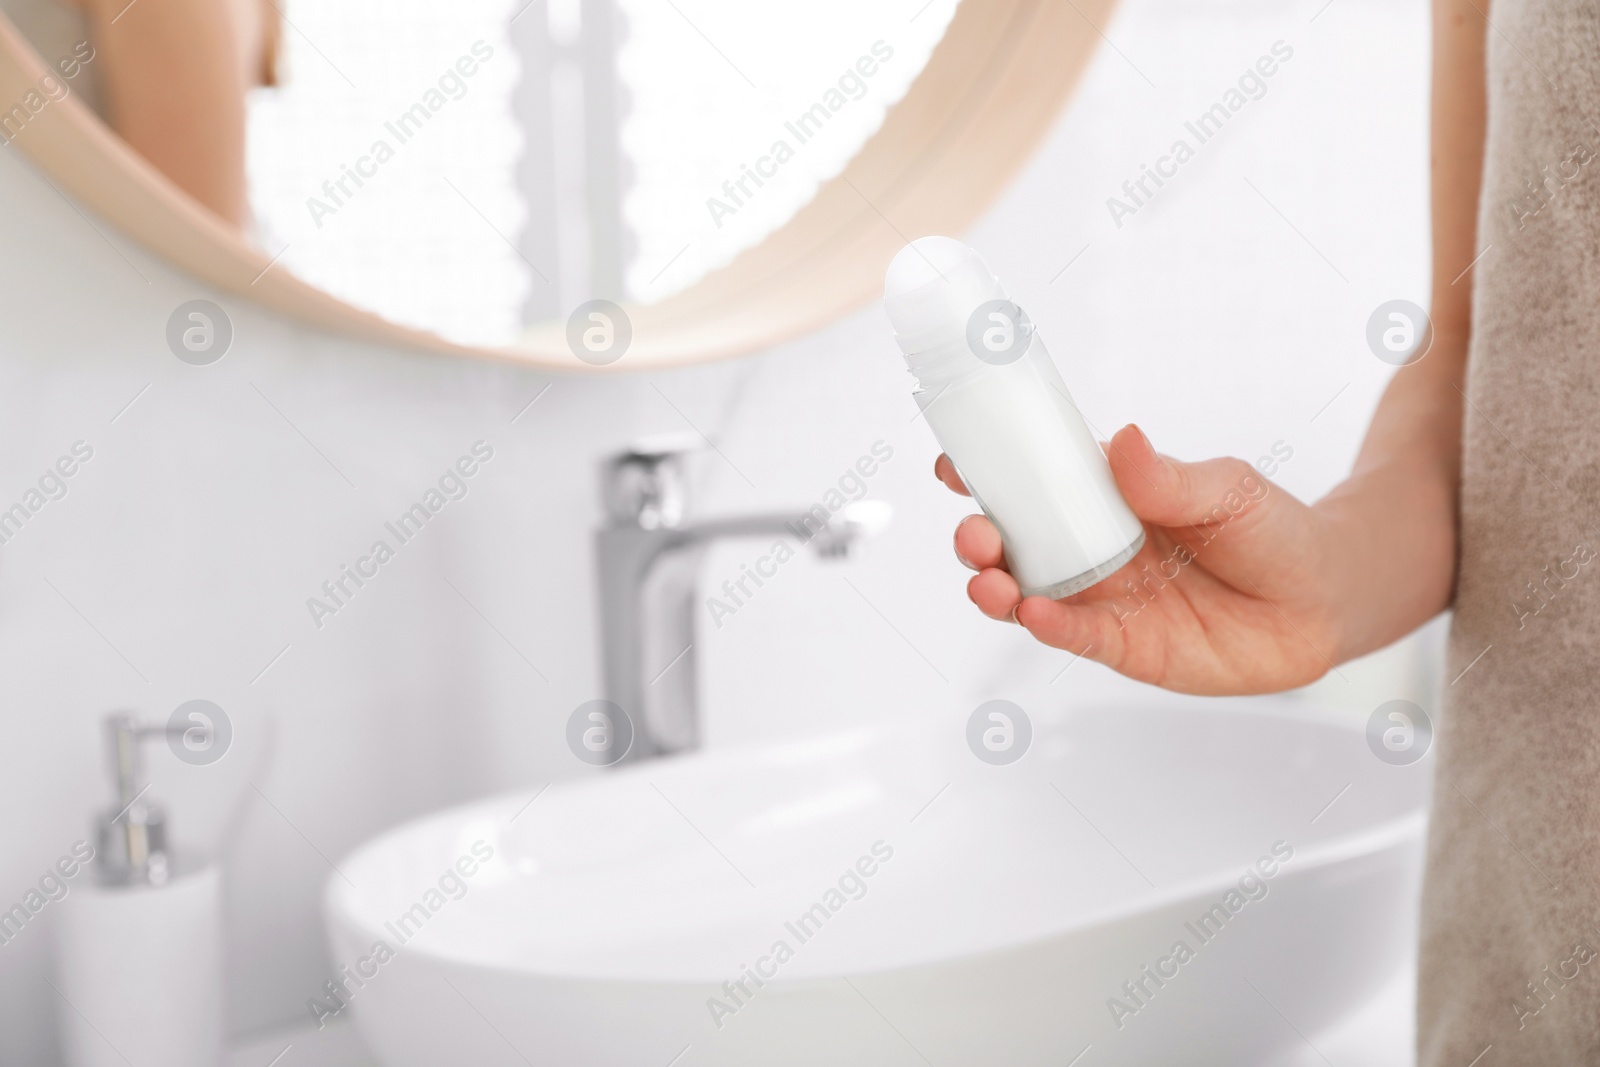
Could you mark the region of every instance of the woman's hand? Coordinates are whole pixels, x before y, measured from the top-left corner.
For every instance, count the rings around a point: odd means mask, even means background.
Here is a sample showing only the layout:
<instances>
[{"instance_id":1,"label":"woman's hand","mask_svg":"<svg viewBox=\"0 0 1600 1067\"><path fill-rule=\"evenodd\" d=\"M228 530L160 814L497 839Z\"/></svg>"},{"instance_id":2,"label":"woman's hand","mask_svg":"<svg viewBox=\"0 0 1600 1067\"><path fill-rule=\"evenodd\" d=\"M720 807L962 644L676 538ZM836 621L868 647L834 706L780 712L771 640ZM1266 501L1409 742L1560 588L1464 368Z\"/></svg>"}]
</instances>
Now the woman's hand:
<instances>
[{"instance_id":1,"label":"woman's hand","mask_svg":"<svg viewBox=\"0 0 1600 1067\"><path fill-rule=\"evenodd\" d=\"M1157 454L1139 428L1130 425L1115 435L1108 450L1112 470L1128 504L1145 523L1147 541L1137 556L1114 576L1084 592L1059 601L1037 596L1024 599L1004 563L1000 535L987 518L978 514L962 521L954 534L957 558L979 573L968 583L968 596L990 618L1016 620L1041 642L1089 657L1135 679L1186 692L1208 694L1267 692L1308 684L1332 668L1342 655L1337 590L1330 580L1330 520L1269 483L1249 463L1233 458L1185 464ZM950 489L967 494L948 456L939 456L935 473Z\"/></svg>"},{"instance_id":2,"label":"woman's hand","mask_svg":"<svg viewBox=\"0 0 1600 1067\"><path fill-rule=\"evenodd\" d=\"M1457 284L1482 256L1476 231L1485 132L1484 29L1480 15L1458 1L1435 4L1432 108L1432 265L1431 330L1418 359L1396 371L1379 404L1350 477L1312 507L1271 486L1244 462L1228 458L1187 464L1158 456L1138 428L1126 427L1111 442L1108 458L1122 493L1147 530L1147 545L1118 575L1059 603L1038 596L1024 600L1004 565L998 531L982 516L964 519L955 536L957 556L979 573L968 583L969 597L990 617L1017 620L1042 642L1096 659L1135 679L1198 694L1248 693L1284 689L1312 681L1341 662L1383 648L1443 611L1453 599L1458 566L1462 430L1471 322L1471 284ZM948 458L940 457L936 472L954 491L966 492ZM1237 513L1227 517L1229 492L1245 498Z\"/></svg>"}]
</instances>

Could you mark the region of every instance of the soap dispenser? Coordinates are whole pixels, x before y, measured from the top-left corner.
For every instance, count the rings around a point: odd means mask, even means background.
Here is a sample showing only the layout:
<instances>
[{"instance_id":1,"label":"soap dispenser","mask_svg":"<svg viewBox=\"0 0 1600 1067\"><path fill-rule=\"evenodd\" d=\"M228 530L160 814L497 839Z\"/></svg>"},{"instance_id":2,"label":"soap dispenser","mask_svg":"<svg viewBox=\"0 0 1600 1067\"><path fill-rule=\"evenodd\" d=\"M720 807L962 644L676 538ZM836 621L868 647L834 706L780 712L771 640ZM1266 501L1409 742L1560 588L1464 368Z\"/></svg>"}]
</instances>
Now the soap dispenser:
<instances>
[{"instance_id":1,"label":"soap dispenser","mask_svg":"<svg viewBox=\"0 0 1600 1067\"><path fill-rule=\"evenodd\" d=\"M123 886L137 885L162 886L171 876L164 809L146 797L149 786L144 782L142 740L166 736L169 728L140 726L131 715L114 712L104 720L105 739L114 789L115 807L104 809L96 818L97 876L103 884Z\"/></svg>"},{"instance_id":2,"label":"soap dispenser","mask_svg":"<svg viewBox=\"0 0 1600 1067\"><path fill-rule=\"evenodd\" d=\"M92 880L63 901L57 940L57 971L62 1001L58 1015L65 1061L71 1067L125 1067L129 1062L174 1067L220 1067L223 1055L223 1021L220 876L216 865L173 855L164 809L151 798L144 773L142 743L165 738L174 727L141 725L131 714L119 712L106 716L104 730L114 801L94 819L97 848Z\"/></svg>"}]
</instances>

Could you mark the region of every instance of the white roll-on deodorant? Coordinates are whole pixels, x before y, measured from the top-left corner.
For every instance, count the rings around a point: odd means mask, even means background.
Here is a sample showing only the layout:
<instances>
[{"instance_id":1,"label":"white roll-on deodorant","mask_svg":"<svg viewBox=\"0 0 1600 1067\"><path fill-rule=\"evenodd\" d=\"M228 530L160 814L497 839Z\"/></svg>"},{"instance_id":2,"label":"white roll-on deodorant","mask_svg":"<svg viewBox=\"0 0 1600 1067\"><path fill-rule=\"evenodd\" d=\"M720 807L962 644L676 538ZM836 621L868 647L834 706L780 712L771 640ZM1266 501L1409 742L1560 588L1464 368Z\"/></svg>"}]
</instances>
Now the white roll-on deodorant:
<instances>
[{"instance_id":1,"label":"white roll-on deodorant","mask_svg":"<svg viewBox=\"0 0 1600 1067\"><path fill-rule=\"evenodd\" d=\"M913 394L936 437L976 501L1001 534L1008 568L1026 596L1066 597L1109 577L1134 557L1144 542L1144 528L1119 493L1107 460L1030 321L1006 293L979 254L961 242L945 237L925 237L911 243L893 258L886 277L884 306L917 386Z\"/></svg>"}]
</instances>

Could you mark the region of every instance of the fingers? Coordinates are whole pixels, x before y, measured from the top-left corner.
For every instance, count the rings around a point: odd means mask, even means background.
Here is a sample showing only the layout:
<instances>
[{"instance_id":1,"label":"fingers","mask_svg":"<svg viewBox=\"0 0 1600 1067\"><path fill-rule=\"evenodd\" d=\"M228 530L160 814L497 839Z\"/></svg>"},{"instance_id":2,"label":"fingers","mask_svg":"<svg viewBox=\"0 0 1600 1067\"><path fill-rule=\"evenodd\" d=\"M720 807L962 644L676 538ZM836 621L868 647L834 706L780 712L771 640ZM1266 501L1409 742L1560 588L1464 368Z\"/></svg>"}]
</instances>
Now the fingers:
<instances>
[{"instance_id":1,"label":"fingers","mask_svg":"<svg viewBox=\"0 0 1600 1067\"><path fill-rule=\"evenodd\" d=\"M1121 656L1125 635L1113 604L1107 601L1078 602L1054 601L1038 595L1023 599L1015 609L1015 619L1040 642L1116 667Z\"/></svg>"},{"instance_id":2,"label":"fingers","mask_svg":"<svg viewBox=\"0 0 1600 1067\"><path fill-rule=\"evenodd\" d=\"M968 583L968 596L988 617L1010 622L1013 610L1021 599L1020 590L1014 578L1004 569L1003 546L998 531L984 515L974 515L966 518L957 527L954 539L955 553L962 564L978 572Z\"/></svg>"},{"instance_id":3,"label":"fingers","mask_svg":"<svg viewBox=\"0 0 1600 1067\"><path fill-rule=\"evenodd\" d=\"M982 515L972 515L962 520L957 526L954 537L954 548L958 559L971 570L980 571L989 568L1004 568L1002 540L998 532L988 518Z\"/></svg>"},{"instance_id":4,"label":"fingers","mask_svg":"<svg viewBox=\"0 0 1600 1067\"><path fill-rule=\"evenodd\" d=\"M1131 424L1115 434L1107 454L1118 485L1132 510L1142 519L1161 526L1180 528L1235 521L1254 505L1271 496L1269 483L1243 460L1223 457L1192 463L1175 460L1157 453L1143 431Z\"/></svg>"},{"instance_id":5,"label":"fingers","mask_svg":"<svg viewBox=\"0 0 1600 1067\"><path fill-rule=\"evenodd\" d=\"M989 568L981 571L968 582L968 597L983 613L993 619L1012 622L1014 611L1022 600L1019 588L1015 580L1008 572L995 568Z\"/></svg>"},{"instance_id":6,"label":"fingers","mask_svg":"<svg viewBox=\"0 0 1600 1067\"><path fill-rule=\"evenodd\" d=\"M953 491L964 496L971 496L970 492L964 484L952 461L945 454L941 454L936 460L934 471L937 478Z\"/></svg>"}]
</instances>

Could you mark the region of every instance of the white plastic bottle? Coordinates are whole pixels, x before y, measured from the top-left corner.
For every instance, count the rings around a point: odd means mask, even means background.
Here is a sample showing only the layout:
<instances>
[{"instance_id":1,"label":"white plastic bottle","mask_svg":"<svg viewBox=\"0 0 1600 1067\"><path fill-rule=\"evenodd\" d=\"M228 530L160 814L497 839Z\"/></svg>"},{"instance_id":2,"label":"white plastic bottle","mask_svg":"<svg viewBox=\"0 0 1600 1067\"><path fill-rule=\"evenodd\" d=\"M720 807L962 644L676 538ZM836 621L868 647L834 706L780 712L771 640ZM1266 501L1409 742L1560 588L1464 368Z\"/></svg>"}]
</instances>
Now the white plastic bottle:
<instances>
[{"instance_id":1,"label":"white plastic bottle","mask_svg":"<svg viewBox=\"0 0 1600 1067\"><path fill-rule=\"evenodd\" d=\"M918 388L914 394L930 426L976 501L1002 536L1007 564L1025 596L1066 597L1109 577L1134 557L1144 542L1144 528L1121 496L1101 448L1073 402L1045 347L1022 311L1011 301L982 258L968 246L947 237L924 237L907 246L894 258L886 277L885 308Z\"/></svg>"}]
</instances>

